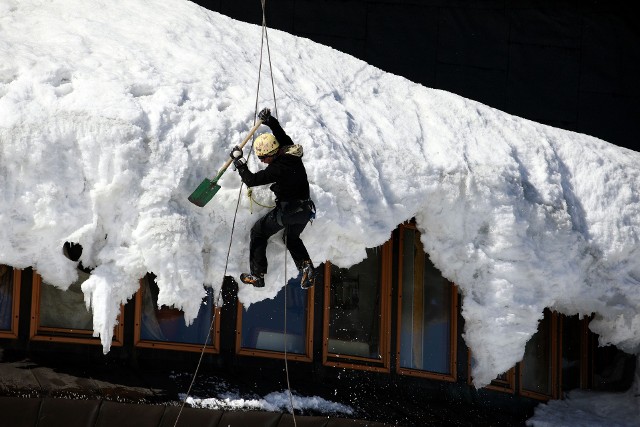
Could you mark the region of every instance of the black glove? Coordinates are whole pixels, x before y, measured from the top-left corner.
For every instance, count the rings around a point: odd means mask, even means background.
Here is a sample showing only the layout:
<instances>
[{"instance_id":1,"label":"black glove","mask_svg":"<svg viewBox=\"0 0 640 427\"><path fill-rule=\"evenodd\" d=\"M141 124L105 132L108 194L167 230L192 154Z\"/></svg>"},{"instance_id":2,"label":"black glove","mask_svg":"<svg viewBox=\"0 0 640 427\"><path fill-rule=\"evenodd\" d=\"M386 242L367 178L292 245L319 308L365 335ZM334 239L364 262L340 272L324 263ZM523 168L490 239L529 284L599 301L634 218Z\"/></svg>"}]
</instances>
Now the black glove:
<instances>
[{"instance_id":1,"label":"black glove","mask_svg":"<svg viewBox=\"0 0 640 427\"><path fill-rule=\"evenodd\" d=\"M271 112L269 108L263 108L258 114L258 118L263 121L261 122L268 127L272 119Z\"/></svg>"},{"instance_id":2,"label":"black glove","mask_svg":"<svg viewBox=\"0 0 640 427\"><path fill-rule=\"evenodd\" d=\"M236 170L246 167L246 161L243 157L243 154L242 149L237 146L236 146L230 151L230 156L233 160L233 164Z\"/></svg>"}]
</instances>

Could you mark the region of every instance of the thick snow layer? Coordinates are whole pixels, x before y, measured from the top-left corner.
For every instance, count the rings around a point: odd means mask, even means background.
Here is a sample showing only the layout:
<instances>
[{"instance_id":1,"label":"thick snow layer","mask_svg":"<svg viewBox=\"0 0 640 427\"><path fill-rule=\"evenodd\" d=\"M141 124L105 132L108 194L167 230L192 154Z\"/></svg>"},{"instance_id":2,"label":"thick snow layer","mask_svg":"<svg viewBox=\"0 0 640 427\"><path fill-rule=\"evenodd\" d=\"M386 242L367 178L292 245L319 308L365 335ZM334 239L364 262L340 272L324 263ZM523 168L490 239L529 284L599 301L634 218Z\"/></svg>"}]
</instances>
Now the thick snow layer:
<instances>
[{"instance_id":1,"label":"thick snow layer","mask_svg":"<svg viewBox=\"0 0 640 427\"><path fill-rule=\"evenodd\" d=\"M599 139L537 124L447 92L425 88L324 46L277 31L269 32L279 119L293 139L305 147L305 161L319 217L302 235L316 264L328 259L343 268L363 260L366 248L383 244L397 225L415 216L425 247L437 267L461 289L466 340L474 355L473 377L480 387L521 360L526 342L534 334L545 307L567 314L596 315L591 327L603 340L631 353L640 351L640 153L617 147ZM33 266L48 282L64 288L76 278L76 265L64 257L61 248L66 240L83 245L82 264L96 268L82 289L93 310L95 329L107 352L119 305L136 293L139 278L149 271L158 275L159 303L183 308L189 322L197 313L205 284L220 290L240 183L237 174L230 169L221 180L223 188L204 209L192 205L186 198L205 177L212 176L252 126L255 110L261 35L260 27L238 22L184 1L0 0L0 195L0 262L19 267ZM265 211L241 198L227 273L235 276L247 269L250 225ZM238 298L246 304L274 297L285 281L283 243L274 237L269 249L270 269L264 290L241 288ZM264 64L258 105L274 107L267 64ZM271 195L267 188L254 191L257 198L269 202ZM295 275L289 258L286 276ZM252 155L250 168L261 167Z\"/></svg>"}]
</instances>

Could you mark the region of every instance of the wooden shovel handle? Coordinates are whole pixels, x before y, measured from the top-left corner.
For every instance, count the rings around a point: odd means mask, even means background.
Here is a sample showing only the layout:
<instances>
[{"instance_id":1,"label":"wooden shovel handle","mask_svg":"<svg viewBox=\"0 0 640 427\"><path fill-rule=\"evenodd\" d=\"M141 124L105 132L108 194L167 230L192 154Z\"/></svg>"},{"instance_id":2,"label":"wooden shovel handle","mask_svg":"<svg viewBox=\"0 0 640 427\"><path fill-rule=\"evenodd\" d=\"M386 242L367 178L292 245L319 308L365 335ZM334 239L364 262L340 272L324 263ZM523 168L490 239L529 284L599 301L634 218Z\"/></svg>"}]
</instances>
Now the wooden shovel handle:
<instances>
[{"instance_id":1,"label":"wooden shovel handle","mask_svg":"<svg viewBox=\"0 0 640 427\"><path fill-rule=\"evenodd\" d=\"M238 148L242 149L260 126L263 122L259 118L256 123L245 138L238 146ZM229 158L218 172L218 176L220 176L222 172L223 172L230 166L233 161L233 159Z\"/></svg>"}]
</instances>

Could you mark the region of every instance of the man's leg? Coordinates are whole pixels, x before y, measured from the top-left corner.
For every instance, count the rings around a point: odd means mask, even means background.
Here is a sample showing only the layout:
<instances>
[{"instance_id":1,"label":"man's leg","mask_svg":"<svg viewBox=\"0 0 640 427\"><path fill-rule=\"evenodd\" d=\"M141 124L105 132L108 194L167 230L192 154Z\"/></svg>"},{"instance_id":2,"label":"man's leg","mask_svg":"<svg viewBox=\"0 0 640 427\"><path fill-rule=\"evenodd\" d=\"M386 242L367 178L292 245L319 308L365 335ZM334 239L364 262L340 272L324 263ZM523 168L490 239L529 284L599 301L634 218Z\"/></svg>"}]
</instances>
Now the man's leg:
<instances>
[{"instance_id":1,"label":"man's leg","mask_svg":"<svg viewBox=\"0 0 640 427\"><path fill-rule=\"evenodd\" d=\"M285 231L286 243L288 249L294 261L297 268L301 270L303 262L310 259L308 252L302 240L301 241L300 235L306 226L306 223L302 224L290 224L286 226Z\"/></svg>"},{"instance_id":2,"label":"man's leg","mask_svg":"<svg viewBox=\"0 0 640 427\"><path fill-rule=\"evenodd\" d=\"M296 265L301 274L300 286L305 290L314 286L317 278L317 274L306 248L300 237L301 232L305 229L306 223L302 224L291 224L285 227L286 242L287 246Z\"/></svg>"},{"instance_id":3,"label":"man's leg","mask_svg":"<svg viewBox=\"0 0 640 427\"><path fill-rule=\"evenodd\" d=\"M263 217L257 221L252 228L251 232L250 251L250 268L252 274L266 274L268 267L268 263L266 255L266 250L269 238L284 227L277 222L276 211L278 209L273 209Z\"/></svg>"}]
</instances>

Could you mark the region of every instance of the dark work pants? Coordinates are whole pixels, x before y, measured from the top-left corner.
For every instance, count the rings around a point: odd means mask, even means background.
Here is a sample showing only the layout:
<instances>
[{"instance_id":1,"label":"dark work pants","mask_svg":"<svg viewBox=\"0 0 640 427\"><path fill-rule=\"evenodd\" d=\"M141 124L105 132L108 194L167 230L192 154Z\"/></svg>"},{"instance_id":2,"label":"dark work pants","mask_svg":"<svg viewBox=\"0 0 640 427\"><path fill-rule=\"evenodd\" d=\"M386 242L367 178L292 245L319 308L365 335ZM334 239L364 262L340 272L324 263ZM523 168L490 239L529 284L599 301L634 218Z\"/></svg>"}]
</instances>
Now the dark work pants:
<instances>
[{"instance_id":1,"label":"dark work pants","mask_svg":"<svg viewBox=\"0 0 640 427\"><path fill-rule=\"evenodd\" d=\"M298 269L300 269L303 261L310 259L309 255L304 244L300 238L300 235L305 228L310 218L310 212L306 210L297 213L293 215L282 215L281 207L277 206L255 223L251 230L250 253L250 268L252 274L261 274L267 272L268 264L266 253L268 239L273 235L284 228L283 239Z\"/></svg>"}]
</instances>

